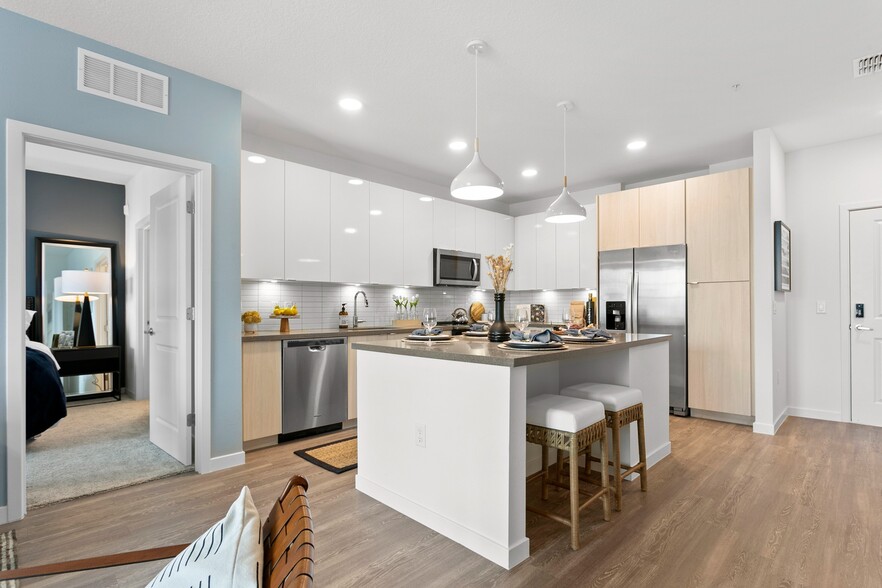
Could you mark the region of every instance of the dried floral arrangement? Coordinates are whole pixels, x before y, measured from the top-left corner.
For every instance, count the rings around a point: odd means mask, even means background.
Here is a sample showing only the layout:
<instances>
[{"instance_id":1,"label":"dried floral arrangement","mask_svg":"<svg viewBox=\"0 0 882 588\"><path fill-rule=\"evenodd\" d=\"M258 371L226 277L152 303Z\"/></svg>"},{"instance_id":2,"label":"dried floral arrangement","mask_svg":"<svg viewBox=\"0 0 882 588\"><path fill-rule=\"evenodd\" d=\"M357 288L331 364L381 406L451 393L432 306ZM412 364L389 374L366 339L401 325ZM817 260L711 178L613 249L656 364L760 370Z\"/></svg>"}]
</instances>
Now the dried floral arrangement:
<instances>
[{"instance_id":1,"label":"dried floral arrangement","mask_svg":"<svg viewBox=\"0 0 882 588\"><path fill-rule=\"evenodd\" d=\"M511 256L514 244L510 244L503 249L503 254L498 256L486 256L490 270L488 274L492 281L495 292L500 293L505 293L508 277L512 270L512 265Z\"/></svg>"}]
</instances>

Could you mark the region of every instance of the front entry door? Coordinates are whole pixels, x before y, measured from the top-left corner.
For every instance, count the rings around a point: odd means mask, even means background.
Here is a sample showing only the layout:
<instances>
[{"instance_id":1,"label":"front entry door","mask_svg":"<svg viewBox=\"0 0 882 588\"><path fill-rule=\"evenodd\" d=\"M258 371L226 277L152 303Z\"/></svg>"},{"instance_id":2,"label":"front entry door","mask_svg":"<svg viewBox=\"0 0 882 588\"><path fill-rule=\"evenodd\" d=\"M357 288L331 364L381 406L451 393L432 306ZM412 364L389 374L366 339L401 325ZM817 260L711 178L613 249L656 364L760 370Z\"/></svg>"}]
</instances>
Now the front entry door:
<instances>
[{"instance_id":1,"label":"front entry door","mask_svg":"<svg viewBox=\"0 0 882 588\"><path fill-rule=\"evenodd\" d=\"M882 208L850 211L850 313L852 421L858 423L882 426Z\"/></svg>"},{"instance_id":2,"label":"front entry door","mask_svg":"<svg viewBox=\"0 0 882 588\"><path fill-rule=\"evenodd\" d=\"M191 411L191 324L186 315L191 300L190 289L190 224L186 205L190 192L189 186L190 178L185 177L151 196L150 209L149 273L152 289L149 299L150 337L149 360L149 377L150 441L185 465L192 464L192 438L186 417Z\"/></svg>"}]
</instances>

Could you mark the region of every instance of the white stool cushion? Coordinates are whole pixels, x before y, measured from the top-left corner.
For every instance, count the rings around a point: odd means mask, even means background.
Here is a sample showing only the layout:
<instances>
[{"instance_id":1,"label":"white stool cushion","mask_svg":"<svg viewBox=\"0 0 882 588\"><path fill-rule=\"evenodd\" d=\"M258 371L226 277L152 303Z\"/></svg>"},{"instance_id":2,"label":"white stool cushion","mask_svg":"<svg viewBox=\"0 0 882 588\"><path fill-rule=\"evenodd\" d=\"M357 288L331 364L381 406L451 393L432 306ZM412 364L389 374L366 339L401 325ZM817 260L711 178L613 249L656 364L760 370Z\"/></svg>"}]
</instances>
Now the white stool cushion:
<instances>
[{"instance_id":1,"label":"white stool cushion","mask_svg":"<svg viewBox=\"0 0 882 588\"><path fill-rule=\"evenodd\" d=\"M642 403L642 394L641 390L624 386L599 383L584 383L567 387L561 390L560 394L577 398L601 402L607 411L617 412L626 408Z\"/></svg>"},{"instance_id":2,"label":"white stool cushion","mask_svg":"<svg viewBox=\"0 0 882 588\"><path fill-rule=\"evenodd\" d=\"M603 405L598 402L553 394L544 394L528 399L527 405L526 420L528 424L573 433L577 432L605 419Z\"/></svg>"}]
</instances>

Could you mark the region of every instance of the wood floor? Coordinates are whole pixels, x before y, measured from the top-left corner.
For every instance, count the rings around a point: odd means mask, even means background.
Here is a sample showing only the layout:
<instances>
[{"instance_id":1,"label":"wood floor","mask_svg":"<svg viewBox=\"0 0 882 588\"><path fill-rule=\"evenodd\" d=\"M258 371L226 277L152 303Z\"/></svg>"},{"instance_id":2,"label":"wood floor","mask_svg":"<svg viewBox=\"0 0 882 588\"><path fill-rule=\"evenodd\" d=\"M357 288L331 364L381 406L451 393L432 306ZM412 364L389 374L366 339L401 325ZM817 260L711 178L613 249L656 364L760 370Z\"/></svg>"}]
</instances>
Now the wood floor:
<instances>
[{"instance_id":1,"label":"wood floor","mask_svg":"<svg viewBox=\"0 0 882 588\"><path fill-rule=\"evenodd\" d=\"M599 506L583 513L582 550L570 551L568 528L528 513L527 533L531 540L531 558L511 571L504 570L354 490L354 471L335 476L294 456L293 450L317 444L315 438L249 453L247 465L210 475L188 474L32 511L24 521L0 528L16 528L20 566L192 540L223 515L243 484L249 485L263 518L291 473L303 473L310 481L309 493L317 528L317 586L550 586L707 587L730 586L882 586L882 429L790 417L775 437L752 434L750 428L695 419L671 419L673 454L649 471L650 493L640 494L639 483L625 483L624 510L603 524ZM90 572L51 579L23 581L22 586L144 586L164 561L105 572ZM551 490L565 514L567 503L564 492ZM324 436L322 441L349 436L351 431ZM530 487L527 500L538 501L536 487Z\"/></svg>"}]
</instances>

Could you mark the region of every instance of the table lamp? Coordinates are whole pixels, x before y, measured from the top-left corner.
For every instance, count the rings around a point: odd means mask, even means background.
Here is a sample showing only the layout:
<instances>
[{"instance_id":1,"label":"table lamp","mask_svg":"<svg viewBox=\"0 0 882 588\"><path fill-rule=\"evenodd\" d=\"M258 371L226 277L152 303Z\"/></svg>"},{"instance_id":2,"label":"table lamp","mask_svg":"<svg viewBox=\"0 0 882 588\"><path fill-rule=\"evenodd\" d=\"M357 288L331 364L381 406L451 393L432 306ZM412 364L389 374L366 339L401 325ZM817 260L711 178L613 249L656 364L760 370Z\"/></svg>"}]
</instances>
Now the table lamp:
<instances>
[{"instance_id":1,"label":"table lamp","mask_svg":"<svg viewBox=\"0 0 882 588\"><path fill-rule=\"evenodd\" d=\"M111 281L109 272L97 272L86 270L63 270L61 278L61 289L64 294L83 295L83 303L81 315L77 321L77 312L75 311L74 325L76 333L76 346L80 347L87 346L95 346L95 338L89 294L107 294L111 292Z\"/></svg>"}]
</instances>

